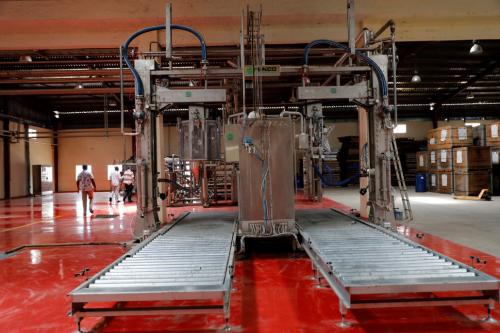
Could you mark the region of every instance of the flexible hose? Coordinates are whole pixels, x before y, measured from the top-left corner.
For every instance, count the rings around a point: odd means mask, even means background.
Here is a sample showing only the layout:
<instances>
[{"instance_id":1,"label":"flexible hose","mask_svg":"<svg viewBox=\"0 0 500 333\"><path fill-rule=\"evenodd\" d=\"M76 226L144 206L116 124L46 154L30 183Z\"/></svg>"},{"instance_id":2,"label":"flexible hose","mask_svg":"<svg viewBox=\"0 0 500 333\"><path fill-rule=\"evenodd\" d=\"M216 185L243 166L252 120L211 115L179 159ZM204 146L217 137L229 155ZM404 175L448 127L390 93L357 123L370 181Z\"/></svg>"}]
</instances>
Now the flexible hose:
<instances>
[{"instance_id":1,"label":"flexible hose","mask_svg":"<svg viewBox=\"0 0 500 333\"><path fill-rule=\"evenodd\" d=\"M382 96L387 98L388 94L388 85L383 72L379 66L371 59L369 57L358 51L356 51L355 56L356 56L365 62L371 67L372 67L377 77L379 84L381 87ZM308 65L309 61L309 53L312 47L323 44L332 46L343 50L350 53L350 49L346 46L337 42L330 40L323 39L319 39L311 42L304 48L304 65Z\"/></svg>"},{"instance_id":2,"label":"flexible hose","mask_svg":"<svg viewBox=\"0 0 500 333\"><path fill-rule=\"evenodd\" d=\"M123 56L124 60L128 67L131 71L135 81L135 92L136 96L141 96L144 94L144 90L143 83L138 72L136 70L132 65L129 59L128 54L128 49L131 42L137 37L145 33L153 31L162 30L166 28L165 25L159 25L157 26L153 26L141 29L142 30L137 31L129 37L122 47ZM171 25L171 30L181 30L189 32L195 36L198 40L200 44L202 60L205 64L207 61L207 57L206 44L204 39L200 33L193 29L189 27L180 25Z\"/></svg>"},{"instance_id":3,"label":"flexible hose","mask_svg":"<svg viewBox=\"0 0 500 333\"><path fill-rule=\"evenodd\" d=\"M320 171L318 166L314 165L315 174L319 177L322 183L327 186L344 186L355 180L361 175L358 173L346 179L337 182L329 181ZM334 171L325 164L323 164L323 167L327 169L327 170L331 175Z\"/></svg>"}]
</instances>

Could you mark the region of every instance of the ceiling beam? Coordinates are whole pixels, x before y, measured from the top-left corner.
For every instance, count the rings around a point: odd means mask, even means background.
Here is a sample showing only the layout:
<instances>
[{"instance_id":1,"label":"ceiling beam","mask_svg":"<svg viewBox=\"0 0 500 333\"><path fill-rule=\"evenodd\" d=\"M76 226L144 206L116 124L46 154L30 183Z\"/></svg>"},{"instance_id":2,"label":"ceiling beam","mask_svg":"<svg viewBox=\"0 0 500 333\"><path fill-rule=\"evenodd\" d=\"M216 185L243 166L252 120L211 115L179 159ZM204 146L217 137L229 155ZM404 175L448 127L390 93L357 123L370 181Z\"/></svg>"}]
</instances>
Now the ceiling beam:
<instances>
[{"instance_id":1,"label":"ceiling beam","mask_svg":"<svg viewBox=\"0 0 500 333\"><path fill-rule=\"evenodd\" d=\"M14 96L55 95L102 95L115 94L120 93L120 87L112 88L91 88L73 89L75 88L67 89L22 89L0 90L0 96ZM124 87L124 93L129 94L134 94L134 87Z\"/></svg>"},{"instance_id":2,"label":"ceiling beam","mask_svg":"<svg viewBox=\"0 0 500 333\"><path fill-rule=\"evenodd\" d=\"M472 85L486 76L494 72L499 65L499 60L495 59L486 62L484 68L474 76L466 81L466 83L460 85L453 91L437 98L434 105L434 109L440 108L445 101L449 100L458 95Z\"/></svg>"}]
</instances>

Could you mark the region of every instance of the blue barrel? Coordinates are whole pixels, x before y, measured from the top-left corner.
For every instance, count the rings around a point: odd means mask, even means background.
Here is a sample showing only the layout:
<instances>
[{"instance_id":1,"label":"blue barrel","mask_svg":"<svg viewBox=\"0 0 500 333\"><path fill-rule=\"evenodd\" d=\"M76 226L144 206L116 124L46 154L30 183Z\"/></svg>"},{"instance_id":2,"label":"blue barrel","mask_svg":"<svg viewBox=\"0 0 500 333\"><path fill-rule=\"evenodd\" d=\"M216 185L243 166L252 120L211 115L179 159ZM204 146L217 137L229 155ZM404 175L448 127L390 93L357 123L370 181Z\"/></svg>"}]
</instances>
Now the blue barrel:
<instances>
[{"instance_id":1,"label":"blue barrel","mask_svg":"<svg viewBox=\"0 0 500 333\"><path fill-rule=\"evenodd\" d=\"M424 173L418 173L416 174L415 191L418 192L425 192L427 191L426 187L427 183L426 182L426 174Z\"/></svg>"}]
</instances>

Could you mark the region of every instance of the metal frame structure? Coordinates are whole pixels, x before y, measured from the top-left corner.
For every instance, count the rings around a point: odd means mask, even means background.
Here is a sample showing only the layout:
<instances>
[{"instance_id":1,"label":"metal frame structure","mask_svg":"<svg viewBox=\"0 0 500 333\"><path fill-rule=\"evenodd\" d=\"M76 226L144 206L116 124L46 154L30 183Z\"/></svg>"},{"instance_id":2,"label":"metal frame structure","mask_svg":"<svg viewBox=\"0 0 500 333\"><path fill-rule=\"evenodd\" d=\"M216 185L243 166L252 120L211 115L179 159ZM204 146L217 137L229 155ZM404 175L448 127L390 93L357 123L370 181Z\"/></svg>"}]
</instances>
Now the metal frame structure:
<instances>
[{"instance_id":1,"label":"metal frame structure","mask_svg":"<svg viewBox=\"0 0 500 333\"><path fill-rule=\"evenodd\" d=\"M348 309L421 306L480 304L488 305L488 316L499 299L499 280L475 269L414 242L394 232L337 210L308 210L298 211L298 226L301 237L301 244L312 261L318 283L322 277L338 296L342 321ZM441 295L440 292L453 292L460 295Z\"/></svg>"},{"instance_id":2,"label":"metal frame structure","mask_svg":"<svg viewBox=\"0 0 500 333\"><path fill-rule=\"evenodd\" d=\"M72 305L71 313L76 319L80 332L80 322L85 317L131 316L177 314L215 313L224 314L226 328L229 322L231 293L237 230L237 223L228 223L228 219L235 220L235 213L186 213L173 223L160 229L143 242L133 248L88 280L73 290L70 294ZM132 307L122 306L121 302L151 302L154 301L170 302L175 301L184 301L181 306L177 303L166 305ZM116 302L115 307L86 307L96 302ZM200 301L212 301L221 300L219 304L200 305Z\"/></svg>"}]
</instances>

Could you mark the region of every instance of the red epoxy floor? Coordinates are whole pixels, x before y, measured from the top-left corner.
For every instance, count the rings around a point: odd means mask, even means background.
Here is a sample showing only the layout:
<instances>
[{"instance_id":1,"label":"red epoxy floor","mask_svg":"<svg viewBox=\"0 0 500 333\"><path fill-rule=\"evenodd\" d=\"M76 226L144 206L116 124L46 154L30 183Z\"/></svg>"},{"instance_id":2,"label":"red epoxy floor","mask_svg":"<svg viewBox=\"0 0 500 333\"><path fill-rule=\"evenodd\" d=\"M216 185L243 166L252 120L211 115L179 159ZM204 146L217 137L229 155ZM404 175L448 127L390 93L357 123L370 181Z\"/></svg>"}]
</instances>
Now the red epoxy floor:
<instances>
[{"instance_id":1,"label":"red epoxy floor","mask_svg":"<svg viewBox=\"0 0 500 333\"><path fill-rule=\"evenodd\" d=\"M336 325L339 321L338 300L330 288L316 288L312 276L310 263L305 255L281 253L254 253L250 258L237 261L231 305L231 325L234 332L477 332L500 332L500 325L480 322L487 312L483 306L476 306L357 310L349 312L347 319L352 322L351 328L341 329ZM108 245L104 246L79 246L24 249L13 256L0 260L0 332L76 332L76 326L72 318L67 317L70 302L66 294L88 277L73 276L85 268L90 268L88 275L92 275L111 262L125 251L121 246ZM76 194L58 194L53 197L19 199L0 202L0 251L27 244L82 242L121 242L131 240L131 223L136 208L132 205L108 206L105 193L97 195L96 214L119 214L115 219L96 219L79 217L81 210ZM217 332L222 330L223 322L220 316L185 315L181 316L115 318L105 323L97 319L85 319L82 324L83 331L121 332ZM471 254L489 261L481 270L500 278L500 259L427 234L421 239L415 238L418 231L411 229L399 230L414 240L461 261L469 263ZM298 200L297 208L334 207L345 210L349 208L326 199L320 204L313 204ZM170 209L170 213L178 214L184 211L204 210L196 207ZM500 320L500 311L495 310L494 316ZM211 208L227 210L235 207Z\"/></svg>"}]
</instances>

